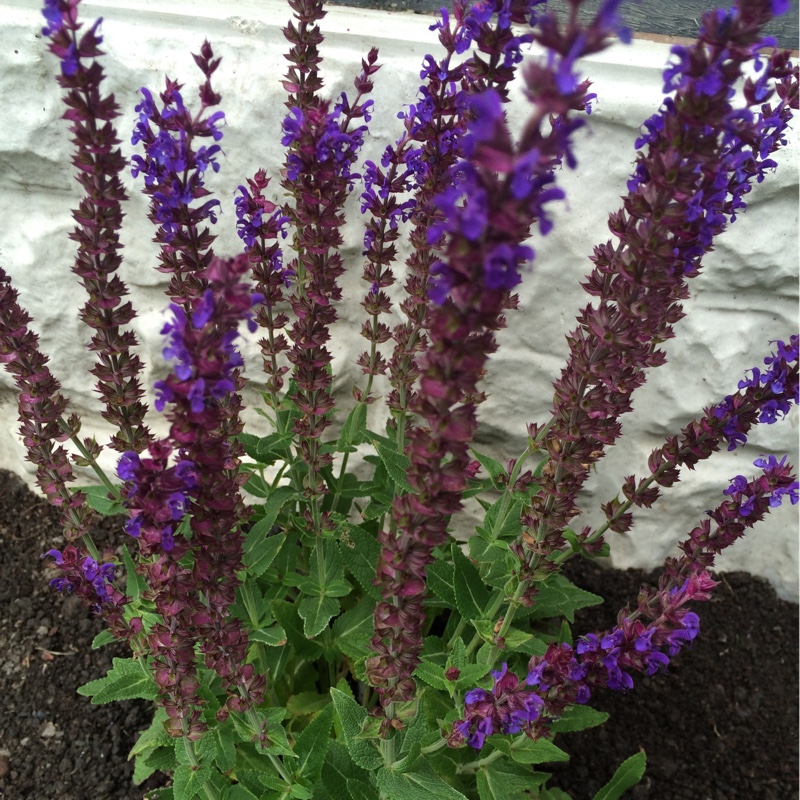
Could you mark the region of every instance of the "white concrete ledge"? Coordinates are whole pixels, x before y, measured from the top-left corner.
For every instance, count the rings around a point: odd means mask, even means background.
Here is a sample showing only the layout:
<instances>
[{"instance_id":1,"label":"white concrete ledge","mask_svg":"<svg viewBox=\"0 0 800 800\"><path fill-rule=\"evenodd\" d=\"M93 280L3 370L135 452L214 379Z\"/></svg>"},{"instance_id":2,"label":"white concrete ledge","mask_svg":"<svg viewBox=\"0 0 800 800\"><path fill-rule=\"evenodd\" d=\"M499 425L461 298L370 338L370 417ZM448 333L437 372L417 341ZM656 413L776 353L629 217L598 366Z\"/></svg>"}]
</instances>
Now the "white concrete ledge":
<instances>
[{"instance_id":1,"label":"white concrete ledge","mask_svg":"<svg viewBox=\"0 0 800 800\"><path fill-rule=\"evenodd\" d=\"M708 406L734 390L745 369L762 363L770 339L785 338L797 330L798 258L798 135L790 134L793 147L778 154L779 170L748 196L749 208L707 257L703 274L692 281L688 315L666 348L670 360L636 396L635 411L624 419L625 438L600 465L582 501L589 521L598 519L597 505L616 495L625 474L645 474L648 453ZM570 198L558 211L554 233L533 243L538 258L521 288L522 312L512 315L486 382L490 397L481 409L483 425L478 447L502 459L522 452L526 422L545 419L552 400L551 381L557 376L567 351L564 338L586 297L579 288L593 245L608 240L607 215L619 206L632 163L638 126L660 106L661 71L669 53L669 45L639 40L587 60L584 73L592 79L600 102L577 146L579 169L558 175ZM72 178L66 129L54 73L58 67L41 39L39 3L0 0L0 94L5 100L0 149L0 264L11 274L67 394L84 419L85 430L107 437L88 371L92 362L83 344L88 338L75 316L83 297L71 274L70 209L77 204L78 189ZM284 96L279 80L286 67L281 29L289 18L289 8L273 0L182 2L124 0L80 5L87 19L103 15L108 85L125 112L118 123L127 156L139 86L161 87L165 71L187 85L186 97L200 77L191 57L207 35L223 64L214 79L227 117L222 170L212 181L223 203L217 252L231 255L239 250L232 199L236 186L262 166L276 177L272 186L277 200ZM376 158L402 131L395 113L415 98L422 56L437 49L428 17L335 7L324 20L323 72L331 97L350 88L362 56L377 43L383 67L375 79L376 114L364 157ZM796 412L787 421L755 431L748 449L717 455L667 493L651 512L640 512L635 532L612 541L615 565L655 566L721 497L721 491L737 473L752 474L751 462L763 452L787 453L798 463ZM140 313L134 324L148 368L143 377L148 386L164 372L160 359L164 277L154 269L156 252L140 187L126 174L125 262L120 272ZM785 598L797 593L797 507L783 507L718 562L721 569L744 569L769 578ZM361 341L361 228L355 197L351 199L343 252L349 268L334 349L338 391L347 408ZM0 374L0 464L32 480L16 430L16 405L11 377ZM516 95L509 115L516 126L526 117L525 100ZM258 380L256 350L249 347L252 380Z\"/></svg>"}]
</instances>

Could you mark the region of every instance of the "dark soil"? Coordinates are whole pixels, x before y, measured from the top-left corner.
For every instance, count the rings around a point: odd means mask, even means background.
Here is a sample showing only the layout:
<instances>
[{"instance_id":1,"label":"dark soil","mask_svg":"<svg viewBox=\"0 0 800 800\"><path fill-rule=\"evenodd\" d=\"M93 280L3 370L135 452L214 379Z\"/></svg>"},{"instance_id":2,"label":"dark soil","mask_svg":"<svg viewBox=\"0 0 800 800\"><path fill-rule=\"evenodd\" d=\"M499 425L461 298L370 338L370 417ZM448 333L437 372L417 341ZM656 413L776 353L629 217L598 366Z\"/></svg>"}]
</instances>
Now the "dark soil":
<instances>
[{"instance_id":1,"label":"dark soil","mask_svg":"<svg viewBox=\"0 0 800 800\"><path fill-rule=\"evenodd\" d=\"M644 748L649 759L645 780L625 797L654 800L790 800L798 796L798 605L778 600L768 583L740 573L724 574L714 600L698 606L702 629L693 649L674 659L668 674L641 680L633 694L598 693L592 705L613 715L603 727L562 737L558 743L574 757L568 766L554 767L552 783L567 791L577 800L590 799L624 759ZM75 692L78 686L107 672L113 656L128 655L120 648L89 649L101 626L75 598L62 596L46 585L51 573L39 556L48 549L62 545L56 512L29 492L18 478L0 470L0 704L0 797L4 800L133 800L166 779L155 777L141 788L131 785L132 765L126 758L139 732L150 723L149 704L132 701L96 707ZM580 614L575 631L613 626L617 609L636 596L641 582L655 578L639 572L606 570L585 561L573 568L573 577L585 588L609 599L602 607ZM119 529L111 526L97 536L101 545L114 545Z\"/></svg>"}]
</instances>

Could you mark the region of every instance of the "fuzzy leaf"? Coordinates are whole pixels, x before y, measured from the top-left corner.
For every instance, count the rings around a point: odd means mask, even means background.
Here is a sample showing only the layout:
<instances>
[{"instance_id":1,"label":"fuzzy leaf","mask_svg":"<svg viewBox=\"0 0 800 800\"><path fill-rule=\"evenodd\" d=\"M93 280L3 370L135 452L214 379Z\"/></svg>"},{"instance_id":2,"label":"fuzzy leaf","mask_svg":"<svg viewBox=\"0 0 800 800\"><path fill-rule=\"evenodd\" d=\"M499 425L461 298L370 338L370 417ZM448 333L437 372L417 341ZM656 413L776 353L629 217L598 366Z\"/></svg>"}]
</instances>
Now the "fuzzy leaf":
<instances>
[{"instance_id":1,"label":"fuzzy leaf","mask_svg":"<svg viewBox=\"0 0 800 800\"><path fill-rule=\"evenodd\" d=\"M540 739L535 742L527 738L512 740L500 735L491 735L487 740L491 745L505 754L510 755L513 760L521 764L535 764L553 762L567 762L570 756L547 739Z\"/></svg>"},{"instance_id":2,"label":"fuzzy leaf","mask_svg":"<svg viewBox=\"0 0 800 800\"><path fill-rule=\"evenodd\" d=\"M288 641L294 648L298 655L302 658L313 661L322 656L324 650L320 644L307 638L300 620L296 605L282 600L275 600L270 603L270 607L275 618L286 632Z\"/></svg>"},{"instance_id":3,"label":"fuzzy leaf","mask_svg":"<svg viewBox=\"0 0 800 800\"><path fill-rule=\"evenodd\" d=\"M530 610L531 616L536 619L542 619L554 617L565 617L570 623L574 623L574 611L584 608L597 605L603 602L603 598L581 589L561 575L555 575L542 584L535 603Z\"/></svg>"},{"instance_id":4,"label":"fuzzy leaf","mask_svg":"<svg viewBox=\"0 0 800 800\"><path fill-rule=\"evenodd\" d=\"M355 764L349 755L347 747L339 741L334 740L330 743L322 771L322 783L331 800L346 800L350 797L349 788L349 782L354 781L361 782L368 786L370 785L369 773Z\"/></svg>"},{"instance_id":5,"label":"fuzzy leaf","mask_svg":"<svg viewBox=\"0 0 800 800\"><path fill-rule=\"evenodd\" d=\"M560 718L552 722L551 727L553 733L576 732L600 725L607 721L610 715L585 705L575 705L566 709Z\"/></svg>"},{"instance_id":6,"label":"fuzzy leaf","mask_svg":"<svg viewBox=\"0 0 800 800\"><path fill-rule=\"evenodd\" d=\"M330 692L342 729L349 754L355 764L367 770L375 770L383 764L383 758L373 745L369 741L357 737L367 716L367 710L357 704L355 700L339 690L332 687Z\"/></svg>"},{"instance_id":7,"label":"fuzzy leaf","mask_svg":"<svg viewBox=\"0 0 800 800\"><path fill-rule=\"evenodd\" d=\"M495 488L500 489L505 485L497 479L503 476L507 478L507 473L504 467L496 460L488 456L478 453L475 449L470 449L473 455L485 470L490 477Z\"/></svg>"},{"instance_id":8,"label":"fuzzy leaf","mask_svg":"<svg viewBox=\"0 0 800 800\"><path fill-rule=\"evenodd\" d=\"M281 508L288 502L297 498L296 492L290 487L282 485L271 492L263 506L264 513L255 523L245 537L243 561L249 573L256 576L262 575L271 565L285 541L285 537L281 535L270 535Z\"/></svg>"},{"instance_id":9,"label":"fuzzy leaf","mask_svg":"<svg viewBox=\"0 0 800 800\"><path fill-rule=\"evenodd\" d=\"M326 629L331 618L337 615L340 610L340 603L337 599L324 596L304 597L297 606L298 613L304 622L303 631L306 638L313 639Z\"/></svg>"},{"instance_id":10,"label":"fuzzy leaf","mask_svg":"<svg viewBox=\"0 0 800 800\"><path fill-rule=\"evenodd\" d=\"M367 423L367 408L366 403L359 402L350 411L343 425L337 445L341 448L359 444L365 440L366 427Z\"/></svg>"},{"instance_id":11,"label":"fuzzy leaf","mask_svg":"<svg viewBox=\"0 0 800 800\"><path fill-rule=\"evenodd\" d=\"M136 572L134 561L127 547L123 545L122 550L122 557L125 568L126 578L125 592L130 596L133 602L137 602L148 587L144 578Z\"/></svg>"},{"instance_id":12,"label":"fuzzy leaf","mask_svg":"<svg viewBox=\"0 0 800 800\"><path fill-rule=\"evenodd\" d=\"M104 485L99 486L90 486L76 487L69 489L73 494L80 491L86 495L86 503L93 509L104 516L112 516L126 513L126 509L122 504L120 500L116 500L109 497L109 491Z\"/></svg>"},{"instance_id":13,"label":"fuzzy leaf","mask_svg":"<svg viewBox=\"0 0 800 800\"><path fill-rule=\"evenodd\" d=\"M480 800L527 800L530 796L529 792L544 783L548 777L547 773L534 773L530 769L501 759L481 768L477 775L477 787Z\"/></svg>"},{"instance_id":14,"label":"fuzzy leaf","mask_svg":"<svg viewBox=\"0 0 800 800\"><path fill-rule=\"evenodd\" d=\"M381 768L377 774L377 782L383 796L389 797L393 800L468 800L465 796L447 783L433 771L431 767L425 765L417 771L403 773L399 773L391 769Z\"/></svg>"},{"instance_id":15,"label":"fuzzy leaf","mask_svg":"<svg viewBox=\"0 0 800 800\"><path fill-rule=\"evenodd\" d=\"M436 560L427 566L427 576L428 588L438 597L446 603L453 609L457 608L456 601L454 570L453 565L443 560Z\"/></svg>"},{"instance_id":16,"label":"fuzzy leaf","mask_svg":"<svg viewBox=\"0 0 800 800\"><path fill-rule=\"evenodd\" d=\"M412 489L408 483L407 475L410 465L410 459L405 455L397 452L393 442L391 445L387 445L376 439L373 443L380 458L389 474L395 483L396 487L402 492L407 492Z\"/></svg>"},{"instance_id":17,"label":"fuzzy leaf","mask_svg":"<svg viewBox=\"0 0 800 800\"><path fill-rule=\"evenodd\" d=\"M78 694L92 698L92 704L102 704L118 700L137 699L154 699L158 693L156 684L149 672L145 672L139 662L134 659L112 658L112 669L102 678L90 682L78 688Z\"/></svg>"},{"instance_id":18,"label":"fuzzy leaf","mask_svg":"<svg viewBox=\"0 0 800 800\"><path fill-rule=\"evenodd\" d=\"M454 571L455 600L459 611L463 617L469 620L481 619L485 611L489 606L490 595L483 583L477 569L461 550L458 544L453 543L452 552Z\"/></svg>"},{"instance_id":19,"label":"fuzzy leaf","mask_svg":"<svg viewBox=\"0 0 800 800\"><path fill-rule=\"evenodd\" d=\"M376 575L377 565L380 554L380 546L375 537L363 528L343 521L336 529L336 535L339 540L339 547L341 556L347 568L370 597L377 602L382 598L380 592L372 582Z\"/></svg>"},{"instance_id":20,"label":"fuzzy leaf","mask_svg":"<svg viewBox=\"0 0 800 800\"><path fill-rule=\"evenodd\" d=\"M210 778L212 770L207 766L201 766L194 770L189 764L185 765L180 765L176 770L173 779L173 788L175 800L191 800L197 795L202 792L205 784Z\"/></svg>"},{"instance_id":21,"label":"fuzzy leaf","mask_svg":"<svg viewBox=\"0 0 800 800\"><path fill-rule=\"evenodd\" d=\"M624 792L636 785L644 775L646 767L646 756L645 752L639 752L628 758L619 766L611 780L600 789L594 796L594 800L618 800Z\"/></svg>"},{"instance_id":22,"label":"fuzzy leaf","mask_svg":"<svg viewBox=\"0 0 800 800\"><path fill-rule=\"evenodd\" d=\"M329 734L333 720L334 708L333 704L328 704L306 727L295 742L294 750L298 757L298 761L295 768L295 775L303 777L313 783L320 775L330 741Z\"/></svg>"}]
</instances>

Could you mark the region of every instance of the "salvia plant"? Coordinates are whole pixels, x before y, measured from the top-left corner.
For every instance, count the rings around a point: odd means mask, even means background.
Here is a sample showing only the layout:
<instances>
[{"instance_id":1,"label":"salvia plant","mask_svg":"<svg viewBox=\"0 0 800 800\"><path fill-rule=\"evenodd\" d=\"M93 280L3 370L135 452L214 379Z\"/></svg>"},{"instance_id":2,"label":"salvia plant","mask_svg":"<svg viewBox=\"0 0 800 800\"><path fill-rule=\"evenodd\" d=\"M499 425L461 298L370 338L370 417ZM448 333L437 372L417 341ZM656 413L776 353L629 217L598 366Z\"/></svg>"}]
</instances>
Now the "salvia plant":
<instances>
[{"instance_id":1,"label":"salvia plant","mask_svg":"<svg viewBox=\"0 0 800 800\"><path fill-rule=\"evenodd\" d=\"M133 749L136 783L161 770L173 783L151 796L179 800L422 800L564 798L539 765L567 760L553 737L599 724L608 716L589 706L596 688L633 691L637 676L658 674L700 634L695 605L712 597L714 558L783 501L798 502L798 483L786 458L758 456L751 474L736 476L667 561L657 586L643 588L609 631L571 631L575 610L601 602L559 574L569 558L606 555L605 534L630 530L636 509L655 505L680 474L720 449L742 447L754 425L775 423L798 401L798 335L773 341L763 362L653 452L641 476L627 476L618 496L603 504L604 524L575 530L578 491L621 431L621 420L650 369L661 366L691 284L718 235L744 211L747 193L771 171L798 99L798 70L760 29L789 2L752 0L703 15L695 43L673 46L660 109L644 123L622 208L609 218L612 239L597 246L583 286L592 299L577 318L548 419L527 425L527 448L503 464L472 449L491 354L533 252L530 232L548 235L560 168L574 166L573 140L596 99L577 61L629 37L615 0L604 0L589 21L574 0L562 22L538 0L459 0L433 24L441 49L424 59L417 100L400 113L399 134L378 163L359 159L373 111L378 52L366 53L351 95L326 100L320 73L323 0L290 0L282 165L243 180L234 201L241 252L224 258L212 249L219 203L204 183L221 166L224 111L212 81L219 62L207 41L194 58L201 75L199 94L168 77L162 92L142 87L131 139L137 152L128 164L121 154L116 101L104 93L100 26L79 21L79 0L46 0L44 36L57 59L82 200L74 211L75 275L87 294L78 316L89 328L96 390L115 433L105 446L81 432L5 272L0 271L0 358L19 389L20 432L42 491L62 513L66 544L45 554L58 574L52 586L80 596L108 626L94 645L123 640L133 654L81 689L95 704L136 697L155 701L155 718ZM159 439L151 432L126 286L121 276L122 173L129 168L147 197L169 303L163 328L165 375L152 389L169 434ZM343 204L355 191L363 218L363 379L336 418L330 340L341 296ZM246 433L241 418L245 371L239 335L259 337L266 437ZM596 798L619 798L645 771L642 753L627 759ZM511 133L503 110L513 79L521 80L531 108L522 132ZM91 534L99 514L126 514L117 549L99 553ZM452 537L454 521L467 497L477 498L486 516L465 543ZM385 402L385 429L367 428L368 406ZM97 465L104 446L118 453L115 477ZM100 485L77 488L75 467L93 469ZM400 286L395 242L411 243Z\"/></svg>"}]
</instances>

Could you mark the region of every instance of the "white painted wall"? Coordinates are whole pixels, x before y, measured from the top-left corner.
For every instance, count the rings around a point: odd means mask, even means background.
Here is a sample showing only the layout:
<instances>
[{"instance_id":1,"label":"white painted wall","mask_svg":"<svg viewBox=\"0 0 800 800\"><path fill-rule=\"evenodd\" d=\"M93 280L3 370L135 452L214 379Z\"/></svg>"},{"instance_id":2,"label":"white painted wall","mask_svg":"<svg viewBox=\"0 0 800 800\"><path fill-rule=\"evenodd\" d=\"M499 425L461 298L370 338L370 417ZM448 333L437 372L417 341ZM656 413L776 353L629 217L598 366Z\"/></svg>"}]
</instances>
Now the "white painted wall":
<instances>
[{"instance_id":1,"label":"white painted wall","mask_svg":"<svg viewBox=\"0 0 800 800\"><path fill-rule=\"evenodd\" d=\"M693 286L688 315L667 347L669 364L653 373L624 422L626 437L600 465L583 501L590 520L598 518L597 505L615 495L625 474L646 474L647 454L707 406L734 390L744 370L762 362L770 339L787 337L797 329L798 261L798 135L790 134L794 149L778 154L779 172L750 193L748 212L722 237ZM558 176L570 199L558 212L556 230L544 241L534 241L538 259L521 288L522 312L512 316L486 383L491 395L481 410L483 425L478 448L504 459L523 450L526 422L546 419L552 396L550 385L567 353L565 337L585 296L578 286L594 244L607 240L607 214L618 207L631 166L638 125L660 105L661 73L670 46L638 40L588 60L584 69L600 99L589 128L580 135L578 171ZM70 208L78 203L53 59L40 35L39 4L25 0L0 0L0 96L4 101L0 161L0 263L12 276L58 377L89 432L107 436L92 389L91 362L82 344L88 338L75 317L82 295L69 270L72 253ZM108 84L125 111L118 123L127 156L139 86L160 87L165 71L190 87L200 78L191 58L207 35L223 61L215 80L226 114L223 169L211 182L223 201L224 213L217 227L219 254L239 252L232 199L236 186L262 166L276 175L282 156L279 143L284 97L279 80L286 66L281 28L289 18L288 8L275 0L209 0L193 3L123 0L81 4L86 20L103 15ZM376 158L401 132L395 112L415 98L421 57L437 45L428 17L333 7L324 21L323 74L332 97L350 88L362 55L376 43L383 67L376 77L376 113L366 156ZM785 422L755 431L748 449L717 455L671 490L650 512L640 512L635 532L612 540L615 566L656 566L721 497L720 492L737 473L752 474L751 461L764 452L785 453L798 463L797 413ZM164 277L156 271L152 229L145 216L146 200L126 175L131 200L126 209L124 277L140 315L134 324L149 368L143 377L148 387L164 371L160 359ZM769 578L785 598L797 594L798 506L781 508L718 562L723 570L744 569ZM344 252L350 270L343 281L347 298L336 333L334 366L343 406L349 406L355 359L361 350L361 228L353 199ZM32 483L33 474L17 436L15 394L10 376L0 372L0 462ZM510 115L517 125L526 116L525 101L517 96ZM248 413L257 433L259 418Z\"/></svg>"}]
</instances>

